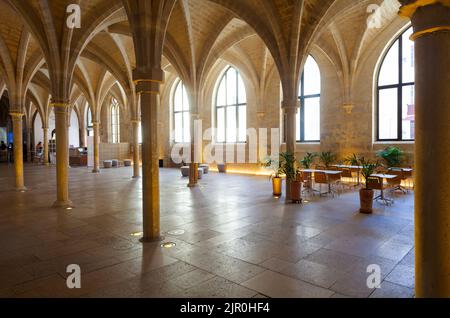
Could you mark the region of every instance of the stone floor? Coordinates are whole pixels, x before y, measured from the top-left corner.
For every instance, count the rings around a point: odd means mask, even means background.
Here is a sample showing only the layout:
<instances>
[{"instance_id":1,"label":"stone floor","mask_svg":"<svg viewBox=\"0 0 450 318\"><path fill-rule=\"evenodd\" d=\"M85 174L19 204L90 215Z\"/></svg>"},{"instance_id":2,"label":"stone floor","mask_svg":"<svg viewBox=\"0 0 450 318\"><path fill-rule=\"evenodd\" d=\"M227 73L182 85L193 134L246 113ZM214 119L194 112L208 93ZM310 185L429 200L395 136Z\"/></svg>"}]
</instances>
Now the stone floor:
<instances>
[{"instance_id":1,"label":"stone floor","mask_svg":"<svg viewBox=\"0 0 450 318\"><path fill-rule=\"evenodd\" d=\"M136 232L141 231L142 197L140 181L131 178L131 168L103 170L101 174L92 174L85 168L70 168L70 194L75 206L74 210L59 210L50 208L55 198L55 167L25 166L26 183L30 190L24 193L13 191L13 168L2 163L0 167L0 296L5 297L414 297L413 240L413 193L395 196L396 203L389 208L377 204L374 215L362 215L357 212L359 204L357 191L348 191L335 198L310 197L304 205L285 204L283 198L277 200L271 196L271 184L267 177L248 176L211 173L205 176L198 188L188 189L178 170L162 169L160 174L161 192L161 227L166 240L177 244L172 248L162 248L159 243L140 244ZM66 284L66 266L77 263L82 268L81 289L67 289ZM367 267L370 263L381 266L382 288L372 289L367 288ZM174 230L184 230L182 235L167 234Z\"/></svg>"}]
</instances>

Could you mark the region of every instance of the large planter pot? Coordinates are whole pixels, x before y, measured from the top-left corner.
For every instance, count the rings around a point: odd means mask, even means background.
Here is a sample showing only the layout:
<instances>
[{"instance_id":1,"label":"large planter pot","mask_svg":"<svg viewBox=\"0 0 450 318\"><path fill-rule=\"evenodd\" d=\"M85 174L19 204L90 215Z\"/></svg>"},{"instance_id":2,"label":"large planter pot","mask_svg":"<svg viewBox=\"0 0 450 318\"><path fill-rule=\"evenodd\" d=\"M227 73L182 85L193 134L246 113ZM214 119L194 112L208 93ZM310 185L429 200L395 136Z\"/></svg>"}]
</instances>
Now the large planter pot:
<instances>
[{"instance_id":1,"label":"large planter pot","mask_svg":"<svg viewBox=\"0 0 450 318\"><path fill-rule=\"evenodd\" d=\"M362 189L358 192L360 193L360 213L369 214L373 213L373 205L374 191L372 190L366 189Z\"/></svg>"},{"instance_id":2,"label":"large planter pot","mask_svg":"<svg viewBox=\"0 0 450 318\"><path fill-rule=\"evenodd\" d=\"M294 201L292 202L300 203L302 202L301 193L302 183L299 181L292 181L290 182L291 186L290 200Z\"/></svg>"},{"instance_id":3,"label":"large planter pot","mask_svg":"<svg viewBox=\"0 0 450 318\"><path fill-rule=\"evenodd\" d=\"M219 173L226 173L226 165L224 164L217 164L217 166Z\"/></svg>"},{"instance_id":4,"label":"large planter pot","mask_svg":"<svg viewBox=\"0 0 450 318\"><path fill-rule=\"evenodd\" d=\"M273 195L278 197L282 195L282 178L280 177L273 177L272 179L273 191Z\"/></svg>"}]
</instances>

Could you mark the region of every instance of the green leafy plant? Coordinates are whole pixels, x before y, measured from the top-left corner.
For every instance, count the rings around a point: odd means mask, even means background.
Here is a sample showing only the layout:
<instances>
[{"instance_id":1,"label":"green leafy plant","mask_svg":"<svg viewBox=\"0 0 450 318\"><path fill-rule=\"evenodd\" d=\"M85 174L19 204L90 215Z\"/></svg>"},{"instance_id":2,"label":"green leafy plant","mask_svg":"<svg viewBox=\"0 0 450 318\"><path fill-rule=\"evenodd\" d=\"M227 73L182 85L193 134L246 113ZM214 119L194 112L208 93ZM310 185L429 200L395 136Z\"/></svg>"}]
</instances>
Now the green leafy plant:
<instances>
[{"instance_id":1,"label":"green leafy plant","mask_svg":"<svg viewBox=\"0 0 450 318\"><path fill-rule=\"evenodd\" d=\"M304 158L300 160L300 163L302 167L306 169L310 169L310 168L314 161L317 156L318 156L317 153L313 153L307 152Z\"/></svg>"},{"instance_id":2,"label":"green leafy plant","mask_svg":"<svg viewBox=\"0 0 450 318\"><path fill-rule=\"evenodd\" d=\"M296 180L297 173L295 156L293 153L289 152L282 152L284 153L280 153L280 163L281 171L286 175L286 179L292 181Z\"/></svg>"},{"instance_id":3,"label":"green leafy plant","mask_svg":"<svg viewBox=\"0 0 450 318\"><path fill-rule=\"evenodd\" d=\"M329 168L336 160L336 155L329 151L327 152L321 152L319 156L320 162L327 168Z\"/></svg>"},{"instance_id":4,"label":"green leafy plant","mask_svg":"<svg viewBox=\"0 0 450 318\"><path fill-rule=\"evenodd\" d=\"M377 153L377 156L385 160L386 163L388 167L392 167L399 166L401 163L404 156L404 152L399 148L391 146L388 147L382 150Z\"/></svg>"},{"instance_id":5,"label":"green leafy plant","mask_svg":"<svg viewBox=\"0 0 450 318\"><path fill-rule=\"evenodd\" d=\"M358 166L360 162L360 159L358 155L354 153L353 154L345 158L344 157L344 162L352 166Z\"/></svg>"},{"instance_id":6,"label":"green leafy plant","mask_svg":"<svg viewBox=\"0 0 450 318\"><path fill-rule=\"evenodd\" d=\"M280 160L273 159L272 157L268 157L262 162L262 166L270 169L274 172L271 175L271 179L274 178L280 178L283 173Z\"/></svg>"},{"instance_id":7,"label":"green leafy plant","mask_svg":"<svg viewBox=\"0 0 450 318\"><path fill-rule=\"evenodd\" d=\"M365 179L365 189L368 190L369 190L368 183L368 181L372 174L374 174L376 170L379 166L379 163L377 162L371 162L371 161L367 159L367 160L363 157L362 156L359 160L359 165L362 166L361 174Z\"/></svg>"}]
</instances>

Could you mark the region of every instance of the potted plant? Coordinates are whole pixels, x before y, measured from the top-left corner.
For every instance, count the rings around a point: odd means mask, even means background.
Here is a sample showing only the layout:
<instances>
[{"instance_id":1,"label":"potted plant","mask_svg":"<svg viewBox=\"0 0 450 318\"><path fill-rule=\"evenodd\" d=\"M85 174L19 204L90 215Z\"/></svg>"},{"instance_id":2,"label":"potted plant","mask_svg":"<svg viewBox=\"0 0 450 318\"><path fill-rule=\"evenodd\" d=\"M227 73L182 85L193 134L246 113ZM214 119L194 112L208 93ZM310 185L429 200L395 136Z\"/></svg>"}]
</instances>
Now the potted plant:
<instances>
[{"instance_id":1,"label":"potted plant","mask_svg":"<svg viewBox=\"0 0 450 318\"><path fill-rule=\"evenodd\" d=\"M305 169L310 169L312 164L313 164L314 160L317 156L317 155L318 154L314 153L307 152L304 158L300 160L300 162L301 166Z\"/></svg>"},{"instance_id":2,"label":"potted plant","mask_svg":"<svg viewBox=\"0 0 450 318\"><path fill-rule=\"evenodd\" d=\"M282 176L281 176L283 173L282 169L280 165L280 160L276 160L270 157L267 157L262 164L264 167L269 168L273 170L273 172L270 177L272 181L273 191L273 195L279 198L282 194Z\"/></svg>"},{"instance_id":3,"label":"potted plant","mask_svg":"<svg viewBox=\"0 0 450 318\"><path fill-rule=\"evenodd\" d=\"M404 152L399 148L391 146L388 147L382 150L377 153L377 156L385 160L386 163L389 168L392 167L397 167L401 164L404 154Z\"/></svg>"},{"instance_id":4,"label":"potted plant","mask_svg":"<svg viewBox=\"0 0 450 318\"><path fill-rule=\"evenodd\" d=\"M327 168L329 168L336 160L336 155L329 151L327 152L321 152L319 156L320 162Z\"/></svg>"},{"instance_id":5,"label":"potted plant","mask_svg":"<svg viewBox=\"0 0 450 318\"><path fill-rule=\"evenodd\" d=\"M347 164L353 166L358 166L360 162L360 160L357 154L353 153L353 154L345 158L344 161Z\"/></svg>"},{"instance_id":6,"label":"potted plant","mask_svg":"<svg viewBox=\"0 0 450 318\"><path fill-rule=\"evenodd\" d=\"M307 152L304 158L299 161L300 165L305 169L310 169L316 157L318 156L317 153L313 153ZM311 181L310 179L307 181L305 181L305 187L310 188L311 186ZM300 171L299 172L300 174Z\"/></svg>"},{"instance_id":7,"label":"potted plant","mask_svg":"<svg viewBox=\"0 0 450 318\"><path fill-rule=\"evenodd\" d=\"M281 171L285 174L287 182L287 187L290 187L289 195L288 199L294 202L302 202L301 193L301 181L298 176L298 172L296 160L294 154L289 152L285 152L280 154L280 161Z\"/></svg>"},{"instance_id":8,"label":"potted plant","mask_svg":"<svg viewBox=\"0 0 450 318\"><path fill-rule=\"evenodd\" d=\"M365 187L359 190L360 198L360 212L366 214L371 214L373 210L373 206L374 190L369 188L369 180L371 176L379 165L378 163L374 163L369 160L366 160L363 156L359 161L359 165L362 166L361 173L365 179Z\"/></svg>"}]
</instances>

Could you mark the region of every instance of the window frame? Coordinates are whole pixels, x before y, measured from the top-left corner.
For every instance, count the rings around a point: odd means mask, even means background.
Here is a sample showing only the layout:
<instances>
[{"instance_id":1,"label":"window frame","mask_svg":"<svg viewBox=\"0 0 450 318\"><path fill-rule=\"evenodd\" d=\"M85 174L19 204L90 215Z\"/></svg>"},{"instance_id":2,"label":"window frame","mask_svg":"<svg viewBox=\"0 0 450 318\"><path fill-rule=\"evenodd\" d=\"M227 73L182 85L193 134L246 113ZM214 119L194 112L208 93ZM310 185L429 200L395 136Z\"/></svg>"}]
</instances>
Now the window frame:
<instances>
[{"instance_id":1,"label":"window frame","mask_svg":"<svg viewBox=\"0 0 450 318\"><path fill-rule=\"evenodd\" d=\"M409 86L415 86L415 80L412 82L403 82L403 41L405 33L413 27L411 26L405 29L389 46L384 55L377 71L376 94L376 142L414 142L416 138L410 139L403 139L403 89ZM387 89L397 89L397 138L380 139L380 91L384 90ZM380 81L381 70L390 51L398 41L398 55L397 60L398 72L399 72L396 84L383 85L379 85Z\"/></svg>"},{"instance_id":2,"label":"window frame","mask_svg":"<svg viewBox=\"0 0 450 318\"><path fill-rule=\"evenodd\" d=\"M92 112L89 104L87 104L86 111L86 126L87 136L93 136L93 123Z\"/></svg>"},{"instance_id":3,"label":"window frame","mask_svg":"<svg viewBox=\"0 0 450 318\"><path fill-rule=\"evenodd\" d=\"M300 139L295 141L298 143L320 143L322 139L316 140L305 140L305 101L309 99L319 98L319 113L321 110L321 98L322 84L320 88L320 93L314 94L305 95L305 70L304 68L301 75L300 84L300 95L298 96L299 102L300 100L299 119ZM318 67L317 62L311 54L307 56L312 58ZM319 135L321 130L321 117L319 123ZM320 81L322 79L322 75L319 70Z\"/></svg>"},{"instance_id":4,"label":"window frame","mask_svg":"<svg viewBox=\"0 0 450 318\"><path fill-rule=\"evenodd\" d=\"M217 141L217 132L214 139L216 143L229 144L247 144L247 136L244 141L239 141L239 111L240 107L245 107L245 111L247 115L247 106L248 104L247 93L244 86L244 91L246 99L246 103L239 103L239 82L238 78L240 77L243 82L243 79L238 69L230 65L228 66L220 79L219 83L216 90L215 103L215 115L216 131L218 124L218 109L224 109L224 141ZM236 107L236 140L231 142L227 140L227 133L228 129L227 120L227 107ZM236 72L236 97L235 104L228 104L228 90L227 75L231 68ZM225 80L225 95L226 105L218 106L218 100L220 87ZM247 129L247 122L246 124L246 131Z\"/></svg>"},{"instance_id":5,"label":"window frame","mask_svg":"<svg viewBox=\"0 0 450 318\"><path fill-rule=\"evenodd\" d=\"M172 119L174 127L173 138L172 142L177 143L187 143L191 142L191 136L189 136L189 140L184 142L185 138L184 133L185 132L184 125L184 115L186 112L190 118L190 108L189 99L188 102L188 106L187 110L185 110L184 106L184 90L186 90L185 86L182 80L180 79L179 79L175 86L175 88L172 95ZM177 128L175 124L175 120L176 114L181 114L182 122L181 132L182 140L181 142L176 140L176 132ZM180 88L180 84L181 86L181 93L182 99L181 97L182 102L181 109L180 111L176 111L175 102L177 90Z\"/></svg>"},{"instance_id":6,"label":"window frame","mask_svg":"<svg viewBox=\"0 0 450 318\"><path fill-rule=\"evenodd\" d=\"M120 143L120 106L118 100L113 97L111 97L111 127L111 139L112 143L117 144L115 143Z\"/></svg>"}]
</instances>

